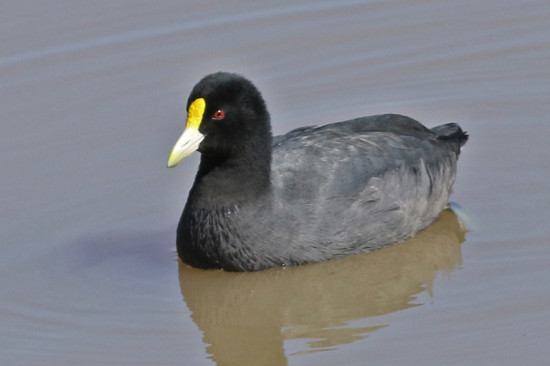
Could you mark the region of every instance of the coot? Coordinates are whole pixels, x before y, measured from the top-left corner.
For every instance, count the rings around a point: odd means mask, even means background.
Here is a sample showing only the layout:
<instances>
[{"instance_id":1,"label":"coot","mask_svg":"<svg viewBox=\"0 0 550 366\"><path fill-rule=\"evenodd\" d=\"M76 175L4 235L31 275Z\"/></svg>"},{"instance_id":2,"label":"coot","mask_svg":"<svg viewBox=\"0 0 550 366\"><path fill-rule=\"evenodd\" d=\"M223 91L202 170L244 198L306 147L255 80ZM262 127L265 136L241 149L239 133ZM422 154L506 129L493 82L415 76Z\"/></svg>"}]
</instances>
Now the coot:
<instances>
[{"instance_id":1,"label":"coot","mask_svg":"<svg viewBox=\"0 0 550 366\"><path fill-rule=\"evenodd\" d=\"M258 89L248 80L238 74L219 72L204 77L192 90L187 103L188 116L185 130L174 146L168 161L168 167L172 167L197 149L201 154L200 165L177 229L177 250L182 261L199 268L214 268L232 271L255 271L272 267L317 262L356 253L371 251L409 238L430 224L446 206L455 179L457 160L461 147L469 137L456 123L449 123L429 129L412 118L394 114L386 114L359 118L318 127L302 127L272 138L269 112Z\"/></svg>"}]
</instances>

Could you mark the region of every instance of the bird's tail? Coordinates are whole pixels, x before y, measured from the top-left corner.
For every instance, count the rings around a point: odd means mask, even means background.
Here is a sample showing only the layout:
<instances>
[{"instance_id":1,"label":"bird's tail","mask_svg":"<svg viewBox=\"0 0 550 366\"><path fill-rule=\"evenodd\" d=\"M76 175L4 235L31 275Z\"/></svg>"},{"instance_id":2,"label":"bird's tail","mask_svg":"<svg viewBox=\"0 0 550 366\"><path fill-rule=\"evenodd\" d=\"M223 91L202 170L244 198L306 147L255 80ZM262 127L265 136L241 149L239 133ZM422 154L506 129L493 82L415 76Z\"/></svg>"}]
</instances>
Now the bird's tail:
<instances>
[{"instance_id":1,"label":"bird's tail","mask_svg":"<svg viewBox=\"0 0 550 366\"><path fill-rule=\"evenodd\" d=\"M454 141L458 142L461 147L467 142L469 136L466 132L462 130L460 126L456 123L448 123L438 126L434 127L430 130L437 134L437 138L440 140Z\"/></svg>"}]
</instances>

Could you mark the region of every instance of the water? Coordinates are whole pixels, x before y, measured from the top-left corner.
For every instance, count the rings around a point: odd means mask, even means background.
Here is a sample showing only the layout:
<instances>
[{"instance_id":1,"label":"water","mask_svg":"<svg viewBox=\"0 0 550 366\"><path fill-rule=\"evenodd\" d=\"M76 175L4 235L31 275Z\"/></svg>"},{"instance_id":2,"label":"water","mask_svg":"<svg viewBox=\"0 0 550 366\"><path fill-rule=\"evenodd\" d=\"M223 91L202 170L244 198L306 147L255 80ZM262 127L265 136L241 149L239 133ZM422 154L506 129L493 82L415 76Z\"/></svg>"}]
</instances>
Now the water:
<instances>
[{"instance_id":1,"label":"water","mask_svg":"<svg viewBox=\"0 0 550 366\"><path fill-rule=\"evenodd\" d=\"M135 365L291 365L378 364L385 365L542 364L550 357L548 329L550 316L550 231L549 227L550 135L550 5L542 1L464 2L445 1L340 1L199 3L131 1L81 3L28 1L7 3L0 14L0 167L3 172L0 187L0 363L4 365ZM446 211L434 225L409 242L372 253L315 265L241 274L195 270L179 263L175 252L175 229L197 166L198 156L187 158L175 169L165 169L167 155L184 125L186 95L202 76L217 69L245 74L262 90L272 115L274 133L282 133L296 126L327 123L363 115L391 112L409 115L430 126L455 120L472 135L462 154L453 199L461 205L471 222L466 232L452 213Z\"/></svg>"}]
</instances>

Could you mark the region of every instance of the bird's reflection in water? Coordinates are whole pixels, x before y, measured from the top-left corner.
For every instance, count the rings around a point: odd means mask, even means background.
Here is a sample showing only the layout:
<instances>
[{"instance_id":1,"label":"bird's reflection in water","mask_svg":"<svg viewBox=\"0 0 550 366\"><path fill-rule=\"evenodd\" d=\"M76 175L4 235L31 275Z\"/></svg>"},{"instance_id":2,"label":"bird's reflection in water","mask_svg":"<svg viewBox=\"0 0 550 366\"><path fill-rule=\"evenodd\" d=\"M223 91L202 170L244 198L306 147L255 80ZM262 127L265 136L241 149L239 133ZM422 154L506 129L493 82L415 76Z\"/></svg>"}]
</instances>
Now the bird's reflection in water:
<instances>
[{"instance_id":1,"label":"bird's reflection in water","mask_svg":"<svg viewBox=\"0 0 550 366\"><path fill-rule=\"evenodd\" d=\"M433 282L438 272L449 272L461 263L461 244L464 240L465 231L452 211L445 210L433 224L415 237L403 243L369 253L347 257L322 263L269 270L261 272L235 273L211 270L199 270L180 263L179 272L181 291L185 301L192 313L192 318L204 333L204 342L208 344L207 351L218 365L286 365L288 360L283 345L285 340L308 339L308 348L297 353L326 350L367 337L371 333L387 325L383 324L354 328L349 322L390 313L419 305L412 302L418 293L425 291L432 292Z\"/></svg>"}]
</instances>

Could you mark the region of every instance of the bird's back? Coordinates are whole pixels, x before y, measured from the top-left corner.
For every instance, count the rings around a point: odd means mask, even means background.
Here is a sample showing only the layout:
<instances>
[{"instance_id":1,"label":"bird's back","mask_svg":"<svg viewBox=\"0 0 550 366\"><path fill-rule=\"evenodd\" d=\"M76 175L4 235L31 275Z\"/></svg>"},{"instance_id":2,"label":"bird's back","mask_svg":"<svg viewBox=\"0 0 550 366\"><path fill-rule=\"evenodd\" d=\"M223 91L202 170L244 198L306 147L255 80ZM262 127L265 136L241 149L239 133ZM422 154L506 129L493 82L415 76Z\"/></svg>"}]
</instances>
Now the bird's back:
<instances>
[{"instance_id":1,"label":"bird's back","mask_svg":"<svg viewBox=\"0 0 550 366\"><path fill-rule=\"evenodd\" d=\"M398 115L378 115L317 127L305 127L274 138L272 168L273 202L277 203L275 217L291 216L296 233L294 238L295 252L304 255L328 257L371 250L408 238L431 223L446 205L455 179L457 158L462 144L466 141L467 135L455 124L448 124L429 129L413 119Z\"/></svg>"}]
</instances>

